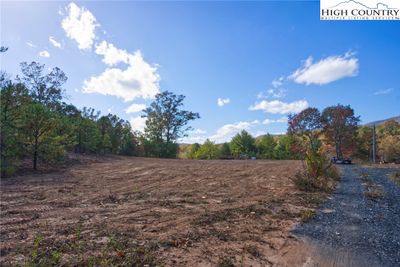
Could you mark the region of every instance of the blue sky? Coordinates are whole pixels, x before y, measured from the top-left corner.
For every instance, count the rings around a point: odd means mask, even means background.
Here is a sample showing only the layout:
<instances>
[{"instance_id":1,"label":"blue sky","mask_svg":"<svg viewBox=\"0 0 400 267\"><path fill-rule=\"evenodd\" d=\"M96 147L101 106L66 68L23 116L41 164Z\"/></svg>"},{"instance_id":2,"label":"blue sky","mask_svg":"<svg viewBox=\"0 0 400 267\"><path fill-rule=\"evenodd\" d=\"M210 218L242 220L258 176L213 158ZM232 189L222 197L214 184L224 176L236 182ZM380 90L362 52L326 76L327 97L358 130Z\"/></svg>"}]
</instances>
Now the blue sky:
<instances>
[{"instance_id":1,"label":"blue sky","mask_svg":"<svg viewBox=\"0 0 400 267\"><path fill-rule=\"evenodd\" d=\"M8 46L10 50L1 55L1 69L12 75L19 75L19 62L39 61L50 68L59 66L69 78L65 86L68 101L79 107L88 106L100 110L104 114L111 112L131 122L135 130L142 129L144 123L137 111L149 104L157 92L167 90L186 95L185 108L200 113L201 119L192 123L194 130L184 142L202 142L206 137L218 142L228 140L238 131L245 129L255 135L286 132L287 125L284 118L291 112L298 112L309 106L320 108L340 103L351 105L363 123L400 115L400 25L398 21L319 21L319 2L144 2L96 2L92 1L72 2L11 2L1 1L1 45Z\"/></svg>"}]
</instances>

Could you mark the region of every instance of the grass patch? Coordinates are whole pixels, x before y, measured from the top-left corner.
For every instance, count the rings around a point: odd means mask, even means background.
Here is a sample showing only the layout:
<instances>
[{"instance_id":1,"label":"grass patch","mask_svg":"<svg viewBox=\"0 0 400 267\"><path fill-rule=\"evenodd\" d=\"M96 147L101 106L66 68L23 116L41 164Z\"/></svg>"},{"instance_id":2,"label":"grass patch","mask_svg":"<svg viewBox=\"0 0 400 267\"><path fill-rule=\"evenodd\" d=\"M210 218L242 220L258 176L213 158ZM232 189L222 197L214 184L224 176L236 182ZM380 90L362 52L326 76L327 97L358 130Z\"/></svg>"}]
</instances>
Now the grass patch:
<instances>
[{"instance_id":1,"label":"grass patch","mask_svg":"<svg viewBox=\"0 0 400 267\"><path fill-rule=\"evenodd\" d=\"M256 217L258 218L266 214L270 214L271 210L267 206L268 203L264 203L263 201L259 201L258 203L242 207L236 208L231 208L223 210L212 212L207 212L201 215L194 220L191 224L198 225L209 225L220 222L228 222L235 218L242 216L248 217L249 216Z\"/></svg>"},{"instance_id":2,"label":"grass patch","mask_svg":"<svg viewBox=\"0 0 400 267\"><path fill-rule=\"evenodd\" d=\"M42 235L37 235L34 241L29 259L25 262L24 266L30 267L65 266L164 266L164 264L157 256L156 251L157 248L148 244L139 245L138 243L134 242L127 237L122 235L113 235L109 236L108 241L99 247L95 242L89 242L82 238L80 226L78 227L73 240L65 242L55 242L49 239L45 239ZM63 257L63 255L73 255L73 257Z\"/></svg>"},{"instance_id":3,"label":"grass patch","mask_svg":"<svg viewBox=\"0 0 400 267\"><path fill-rule=\"evenodd\" d=\"M235 216L235 214L232 209L227 209L225 210L207 213L203 214L193 221L194 224L199 225L208 225L216 223L216 222L227 221Z\"/></svg>"},{"instance_id":4,"label":"grass patch","mask_svg":"<svg viewBox=\"0 0 400 267\"><path fill-rule=\"evenodd\" d=\"M364 196L369 199L376 200L384 197L384 193L383 189L376 184L367 172L361 172L360 174L360 178L363 183L364 183L365 187Z\"/></svg>"},{"instance_id":5,"label":"grass patch","mask_svg":"<svg viewBox=\"0 0 400 267\"><path fill-rule=\"evenodd\" d=\"M400 172L398 171L393 173L392 173L388 175L390 179L396 183L396 184L400 185Z\"/></svg>"}]
</instances>

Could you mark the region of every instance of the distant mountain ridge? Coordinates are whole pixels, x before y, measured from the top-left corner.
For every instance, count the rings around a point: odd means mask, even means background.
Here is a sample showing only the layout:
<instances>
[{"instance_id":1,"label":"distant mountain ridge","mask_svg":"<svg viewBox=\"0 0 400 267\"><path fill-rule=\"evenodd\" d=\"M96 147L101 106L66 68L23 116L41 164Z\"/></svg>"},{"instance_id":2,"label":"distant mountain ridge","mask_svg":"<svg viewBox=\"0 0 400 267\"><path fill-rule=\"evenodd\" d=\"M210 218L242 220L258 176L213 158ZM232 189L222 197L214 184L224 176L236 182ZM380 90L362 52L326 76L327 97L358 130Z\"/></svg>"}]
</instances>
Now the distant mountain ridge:
<instances>
[{"instance_id":1,"label":"distant mountain ridge","mask_svg":"<svg viewBox=\"0 0 400 267\"><path fill-rule=\"evenodd\" d=\"M331 7L332 8L337 8L339 6L352 5L356 5L364 7L368 9L380 9L379 7L381 6L385 8L386 9L393 9L386 4L381 2L376 3L376 6L374 7L370 7L360 2L353 0L347 0L349 1L344 1L337 4Z\"/></svg>"},{"instance_id":2,"label":"distant mountain ridge","mask_svg":"<svg viewBox=\"0 0 400 267\"><path fill-rule=\"evenodd\" d=\"M373 126L375 124L377 126L381 125L388 121L393 120L394 120L399 123L400 123L400 116L397 116L393 117L386 119L375 121L363 124L365 126Z\"/></svg>"}]
</instances>

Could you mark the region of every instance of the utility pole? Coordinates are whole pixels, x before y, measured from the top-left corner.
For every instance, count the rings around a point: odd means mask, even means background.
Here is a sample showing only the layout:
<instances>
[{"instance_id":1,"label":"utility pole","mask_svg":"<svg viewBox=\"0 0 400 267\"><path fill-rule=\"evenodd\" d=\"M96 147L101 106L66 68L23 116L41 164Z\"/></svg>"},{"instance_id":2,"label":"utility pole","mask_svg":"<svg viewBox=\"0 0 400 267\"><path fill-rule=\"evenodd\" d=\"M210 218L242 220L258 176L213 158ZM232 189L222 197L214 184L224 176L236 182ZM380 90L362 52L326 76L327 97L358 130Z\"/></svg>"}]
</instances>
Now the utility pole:
<instances>
[{"instance_id":1,"label":"utility pole","mask_svg":"<svg viewBox=\"0 0 400 267\"><path fill-rule=\"evenodd\" d=\"M373 127L373 133L372 140L373 138L372 143L373 143L372 146L372 152L373 156L372 154L373 159L372 160L375 165L376 161L376 127L374 122Z\"/></svg>"}]
</instances>

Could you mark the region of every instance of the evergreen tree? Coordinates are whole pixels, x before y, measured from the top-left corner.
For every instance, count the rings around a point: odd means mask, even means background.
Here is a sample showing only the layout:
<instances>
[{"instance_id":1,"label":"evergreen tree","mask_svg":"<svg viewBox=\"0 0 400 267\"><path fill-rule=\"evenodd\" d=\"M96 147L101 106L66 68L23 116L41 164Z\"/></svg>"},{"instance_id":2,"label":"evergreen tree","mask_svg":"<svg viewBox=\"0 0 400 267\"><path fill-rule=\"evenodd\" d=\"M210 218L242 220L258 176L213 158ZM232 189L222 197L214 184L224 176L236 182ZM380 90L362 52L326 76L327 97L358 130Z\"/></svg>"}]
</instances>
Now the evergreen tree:
<instances>
[{"instance_id":1,"label":"evergreen tree","mask_svg":"<svg viewBox=\"0 0 400 267\"><path fill-rule=\"evenodd\" d=\"M232 157L231 151L230 148L229 143L226 142L222 144L220 149L220 153L219 153L221 158L224 159L228 159Z\"/></svg>"},{"instance_id":2,"label":"evergreen tree","mask_svg":"<svg viewBox=\"0 0 400 267\"><path fill-rule=\"evenodd\" d=\"M269 134L266 134L256 141L257 154L259 158L266 159L273 159L274 157L274 150L276 146L276 141L275 141L273 136Z\"/></svg>"},{"instance_id":3,"label":"evergreen tree","mask_svg":"<svg viewBox=\"0 0 400 267\"><path fill-rule=\"evenodd\" d=\"M219 156L219 150L215 143L207 139L200 147L197 151L196 154L196 159L206 159L208 160L213 159L217 159Z\"/></svg>"},{"instance_id":4,"label":"evergreen tree","mask_svg":"<svg viewBox=\"0 0 400 267\"><path fill-rule=\"evenodd\" d=\"M233 137L230 143L230 148L233 156L237 158L254 156L255 154L255 140L246 130L242 130L242 131Z\"/></svg>"},{"instance_id":5,"label":"evergreen tree","mask_svg":"<svg viewBox=\"0 0 400 267\"><path fill-rule=\"evenodd\" d=\"M6 80L3 75L1 84L0 107L0 136L1 158L1 177L4 177L14 172L15 168L15 164L18 158L23 155L22 137L18 125L23 117L22 111L22 107L30 101L27 90L22 84L18 83L17 84L13 83L9 80Z\"/></svg>"}]
</instances>

